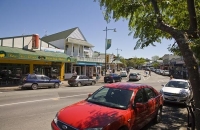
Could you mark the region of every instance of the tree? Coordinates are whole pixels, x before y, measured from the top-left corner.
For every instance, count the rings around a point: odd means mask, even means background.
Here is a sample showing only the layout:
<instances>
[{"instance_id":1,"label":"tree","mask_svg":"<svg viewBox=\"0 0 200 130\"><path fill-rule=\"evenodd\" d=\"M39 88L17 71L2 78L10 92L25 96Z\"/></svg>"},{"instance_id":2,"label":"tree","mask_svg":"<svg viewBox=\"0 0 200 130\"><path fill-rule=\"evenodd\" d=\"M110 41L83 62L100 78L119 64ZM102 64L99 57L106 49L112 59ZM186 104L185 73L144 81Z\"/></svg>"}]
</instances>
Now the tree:
<instances>
[{"instance_id":1,"label":"tree","mask_svg":"<svg viewBox=\"0 0 200 130\"><path fill-rule=\"evenodd\" d=\"M128 66L127 65L127 61L123 58L125 57L120 57L120 62L122 62L124 67Z\"/></svg>"},{"instance_id":2,"label":"tree","mask_svg":"<svg viewBox=\"0 0 200 130\"><path fill-rule=\"evenodd\" d=\"M152 61L157 61L159 58L160 57L156 55L152 57Z\"/></svg>"},{"instance_id":3,"label":"tree","mask_svg":"<svg viewBox=\"0 0 200 130\"><path fill-rule=\"evenodd\" d=\"M154 68L157 68L161 65L157 62L153 62L152 65Z\"/></svg>"},{"instance_id":4,"label":"tree","mask_svg":"<svg viewBox=\"0 0 200 130\"><path fill-rule=\"evenodd\" d=\"M123 18L129 21L128 25L131 32L130 34L134 32L133 38L138 39L134 48L134 49L147 47L147 46L151 45L155 46L155 42L161 42L161 39L165 38L168 39L175 39L176 43L179 48L182 55L190 76L189 77L194 95L195 105L198 108L200 108L200 90L199 86L200 84L200 80L197 61L195 56L189 45L196 40L200 38L200 33L198 29L200 25L196 22L200 19L200 2L193 0L176 0L178 1L172 0L98 0L101 7L104 7L105 13L104 11L105 19L109 22L112 18L116 21ZM195 119L197 129L200 130L200 114L200 110L195 110L196 121Z\"/></svg>"}]
</instances>

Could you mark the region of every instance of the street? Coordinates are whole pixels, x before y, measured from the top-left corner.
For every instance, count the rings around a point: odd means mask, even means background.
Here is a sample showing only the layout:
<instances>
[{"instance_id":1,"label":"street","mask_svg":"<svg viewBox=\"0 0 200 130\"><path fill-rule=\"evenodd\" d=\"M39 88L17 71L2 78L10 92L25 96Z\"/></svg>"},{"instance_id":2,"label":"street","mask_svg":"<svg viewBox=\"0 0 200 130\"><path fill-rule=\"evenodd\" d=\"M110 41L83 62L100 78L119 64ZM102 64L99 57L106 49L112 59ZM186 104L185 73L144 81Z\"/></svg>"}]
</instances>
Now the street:
<instances>
[{"instance_id":1,"label":"street","mask_svg":"<svg viewBox=\"0 0 200 130\"><path fill-rule=\"evenodd\" d=\"M58 111L62 108L66 106L87 98L88 94L93 92L103 85L99 84L94 86L70 87L64 87L57 89L47 89L29 90L25 90L5 92L0 92L0 130L13 130L11 129L18 130L50 130L51 126L50 124L52 120ZM172 104L166 104L163 109L163 119L161 123L154 125L150 124L143 129L150 130L158 130L171 129L176 130L174 129L186 130L187 122L187 110L184 106ZM161 85L169 81L169 77L165 76L158 75L152 72L151 76L147 77L144 76L144 70L131 70L131 72L137 72L141 73L142 79L136 82L147 84L152 86L159 91L162 87ZM127 82L129 78L123 78L122 82Z\"/></svg>"}]
</instances>

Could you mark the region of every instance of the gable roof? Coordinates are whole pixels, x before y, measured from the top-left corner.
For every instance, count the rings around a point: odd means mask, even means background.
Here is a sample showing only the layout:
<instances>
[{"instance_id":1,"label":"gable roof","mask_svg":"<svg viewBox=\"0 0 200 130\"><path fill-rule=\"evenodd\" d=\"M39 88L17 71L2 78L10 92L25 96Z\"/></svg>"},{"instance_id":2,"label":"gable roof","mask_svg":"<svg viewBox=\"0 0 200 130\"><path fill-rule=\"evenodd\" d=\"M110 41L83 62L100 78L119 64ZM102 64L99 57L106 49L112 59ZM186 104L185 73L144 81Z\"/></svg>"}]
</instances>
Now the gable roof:
<instances>
[{"instance_id":1,"label":"gable roof","mask_svg":"<svg viewBox=\"0 0 200 130\"><path fill-rule=\"evenodd\" d=\"M74 28L60 32L50 35L43 37L41 39L46 42L50 42L62 39L66 39L70 34L78 28L79 27L76 27Z\"/></svg>"}]
</instances>

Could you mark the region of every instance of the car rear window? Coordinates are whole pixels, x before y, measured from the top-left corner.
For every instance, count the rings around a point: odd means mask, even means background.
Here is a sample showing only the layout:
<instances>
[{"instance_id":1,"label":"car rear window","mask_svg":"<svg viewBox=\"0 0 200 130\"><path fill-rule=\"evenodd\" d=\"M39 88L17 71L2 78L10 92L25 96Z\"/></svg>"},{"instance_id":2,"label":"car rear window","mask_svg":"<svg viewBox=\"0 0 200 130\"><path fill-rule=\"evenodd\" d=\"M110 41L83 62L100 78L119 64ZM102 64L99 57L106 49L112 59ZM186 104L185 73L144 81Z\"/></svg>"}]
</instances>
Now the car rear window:
<instances>
[{"instance_id":1,"label":"car rear window","mask_svg":"<svg viewBox=\"0 0 200 130\"><path fill-rule=\"evenodd\" d=\"M29 74L28 79L36 79L36 75L30 75Z\"/></svg>"},{"instance_id":2,"label":"car rear window","mask_svg":"<svg viewBox=\"0 0 200 130\"><path fill-rule=\"evenodd\" d=\"M130 76L136 76L138 74L134 73L131 73Z\"/></svg>"},{"instance_id":3,"label":"car rear window","mask_svg":"<svg viewBox=\"0 0 200 130\"><path fill-rule=\"evenodd\" d=\"M76 79L78 77L76 76L72 76L71 79Z\"/></svg>"},{"instance_id":4,"label":"car rear window","mask_svg":"<svg viewBox=\"0 0 200 130\"><path fill-rule=\"evenodd\" d=\"M112 76L112 74L106 74L107 78L109 76Z\"/></svg>"}]
</instances>

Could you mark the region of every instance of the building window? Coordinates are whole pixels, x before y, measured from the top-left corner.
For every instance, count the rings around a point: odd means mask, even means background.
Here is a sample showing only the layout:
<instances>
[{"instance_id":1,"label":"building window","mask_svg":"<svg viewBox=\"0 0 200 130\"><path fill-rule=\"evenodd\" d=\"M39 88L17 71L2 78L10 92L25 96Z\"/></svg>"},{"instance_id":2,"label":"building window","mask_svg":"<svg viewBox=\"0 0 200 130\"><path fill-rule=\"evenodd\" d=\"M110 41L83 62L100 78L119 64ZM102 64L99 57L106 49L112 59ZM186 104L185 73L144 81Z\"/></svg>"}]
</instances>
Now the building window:
<instances>
[{"instance_id":1,"label":"building window","mask_svg":"<svg viewBox=\"0 0 200 130\"><path fill-rule=\"evenodd\" d=\"M68 45L66 45L65 48L66 52L68 48Z\"/></svg>"}]
</instances>

